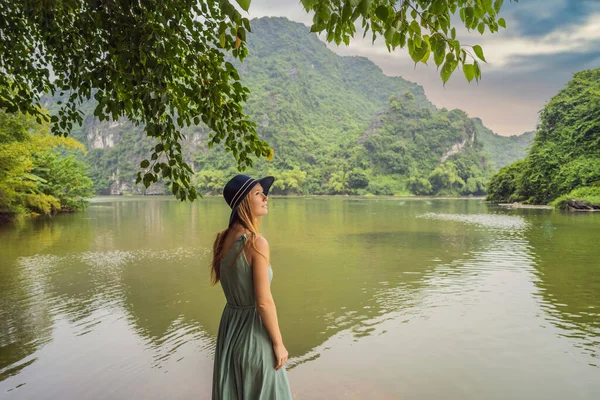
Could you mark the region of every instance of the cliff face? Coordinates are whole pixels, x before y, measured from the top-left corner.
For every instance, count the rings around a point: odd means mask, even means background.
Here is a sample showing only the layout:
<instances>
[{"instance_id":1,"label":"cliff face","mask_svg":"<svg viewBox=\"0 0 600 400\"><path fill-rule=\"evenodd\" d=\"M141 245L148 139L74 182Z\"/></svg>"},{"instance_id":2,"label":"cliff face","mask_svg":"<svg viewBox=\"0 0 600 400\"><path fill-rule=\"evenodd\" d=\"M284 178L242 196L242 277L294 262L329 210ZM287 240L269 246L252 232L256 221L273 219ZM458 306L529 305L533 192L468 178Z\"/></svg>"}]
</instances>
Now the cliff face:
<instances>
[{"instance_id":1,"label":"cliff face","mask_svg":"<svg viewBox=\"0 0 600 400\"><path fill-rule=\"evenodd\" d=\"M454 144L452 147L443 154L440 160L441 163L445 162L448 158L454 155L464 151L467 145L472 145L475 139L475 136L471 134L470 138L467 139Z\"/></svg>"},{"instance_id":2,"label":"cliff face","mask_svg":"<svg viewBox=\"0 0 600 400\"><path fill-rule=\"evenodd\" d=\"M127 120L111 121L101 121L89 115L85 120L81 132L76 136L85 144L88 151L87 159L89 163L93 165L92 177L96 184L97 191L101 194L118 195L130 193L134 194L157 195L170 193L168 187L160 181L146 188L141 184L135 184L136 176L141 161L149 157L154 146L158 143L156 139L147 137L144 132L142 127L137 127ZM182 144L183 158L195 170L194 157L198 152L207 152L205 141L207 137L207 130L197 127L193 129L184 129L185 139Z\"/></svg>"}]
</instances>

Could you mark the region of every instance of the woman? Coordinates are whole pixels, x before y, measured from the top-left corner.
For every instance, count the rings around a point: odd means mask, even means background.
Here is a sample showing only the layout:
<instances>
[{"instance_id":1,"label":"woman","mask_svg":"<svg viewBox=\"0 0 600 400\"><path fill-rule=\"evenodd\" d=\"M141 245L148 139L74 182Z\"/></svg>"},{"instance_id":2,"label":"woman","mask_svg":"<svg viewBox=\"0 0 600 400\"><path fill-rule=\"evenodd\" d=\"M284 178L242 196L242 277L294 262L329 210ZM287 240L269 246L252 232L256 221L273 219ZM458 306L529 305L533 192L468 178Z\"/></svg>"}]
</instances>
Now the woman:
<instances>
[{"instance_id":1,"label":"woman","mask_svg":"<svg viewBox=\"0 0 600 400\"><path fill-rule=\"evenodd\" d=\"M265 238L259 235L259 221L267 212L267 194L275 178L266 177L259 180L240 174L231 179L225 186L223 196L232 210L228 228L217 235L213 249L212 273L213 285L220 281L227 301L220 323L214 362L212 400L246 399L251 400L291 399L292 397L284 364L288 358L288 353L283 343L278 324L276 310L270 289L272 273L269 263L269 246Z\"/></svg>"}]
</instances>

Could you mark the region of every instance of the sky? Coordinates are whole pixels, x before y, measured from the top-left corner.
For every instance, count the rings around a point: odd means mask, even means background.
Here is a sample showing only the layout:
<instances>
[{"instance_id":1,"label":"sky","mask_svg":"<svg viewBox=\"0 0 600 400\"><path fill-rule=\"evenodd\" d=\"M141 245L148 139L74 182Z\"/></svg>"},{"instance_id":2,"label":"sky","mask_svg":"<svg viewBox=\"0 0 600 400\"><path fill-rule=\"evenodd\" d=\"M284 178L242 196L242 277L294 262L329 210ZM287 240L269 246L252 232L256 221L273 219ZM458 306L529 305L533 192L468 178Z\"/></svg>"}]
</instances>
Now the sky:
<instances>
[{"instance_id":1,"label":"sky","mask_svg":"<svg viewBox=\"0 0 600 400\"><path fill-rule=\"evenodd\" d=\"M398 48L390 54L381 39L372 43L369 37L362 39L362 34L357 34L348 47L328 44L328 48L341 55L354 55L367 57L381 68L386 75L399 76L423 86L427 96L436 106L450 109L459 108L464 110L472 117L480 117L488 128L502 135L518 135L535 129L539 119L539 112L544 106L572 77L574 72L600 67L600 0L521 0L517 3L505 0L499 16L506 20L507 28L491 35L488 30L484 35L459 28L461 21L456 17L458 37L462 44L482 46L487 63L482 65L482 78L479 83L466 81L462 72L457 69L448 83L444 86L434 63L414 65L406 50ZM313 16L305 12L299 0L252 0L249 12L250 18L269 16L281 16L310 26Z\"/></svg>"}]
</instances>

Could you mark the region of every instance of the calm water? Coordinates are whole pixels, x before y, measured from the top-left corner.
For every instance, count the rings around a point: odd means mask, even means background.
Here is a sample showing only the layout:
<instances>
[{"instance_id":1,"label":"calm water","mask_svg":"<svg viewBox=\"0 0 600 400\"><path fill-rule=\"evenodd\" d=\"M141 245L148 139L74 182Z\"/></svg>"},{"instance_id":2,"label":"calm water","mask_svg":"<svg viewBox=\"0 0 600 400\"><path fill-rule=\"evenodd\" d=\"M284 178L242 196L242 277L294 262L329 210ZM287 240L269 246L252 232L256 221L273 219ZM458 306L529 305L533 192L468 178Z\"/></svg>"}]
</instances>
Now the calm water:
<instances>
[{"instance_id":1,"label":"calm water","mask_svg":"<svg viewBox=\"0 0 600 400\"><path fill-rule=\"evenodd\" d=\"M430 200L335 198L272 198L262 229L270 244L274 276L272 286L284 341L290 353L289 376L296 399L600 399L600 214L568 214L546 210L505 210L477 200ZM214 233L223 228L230 212L221 198L208 198L188 205L169 198L97 198L85 213L0 227L0 399L210 399L213 350L224 299L220 287L210 287L208 266Z\"/></svg>"}]
</instances>

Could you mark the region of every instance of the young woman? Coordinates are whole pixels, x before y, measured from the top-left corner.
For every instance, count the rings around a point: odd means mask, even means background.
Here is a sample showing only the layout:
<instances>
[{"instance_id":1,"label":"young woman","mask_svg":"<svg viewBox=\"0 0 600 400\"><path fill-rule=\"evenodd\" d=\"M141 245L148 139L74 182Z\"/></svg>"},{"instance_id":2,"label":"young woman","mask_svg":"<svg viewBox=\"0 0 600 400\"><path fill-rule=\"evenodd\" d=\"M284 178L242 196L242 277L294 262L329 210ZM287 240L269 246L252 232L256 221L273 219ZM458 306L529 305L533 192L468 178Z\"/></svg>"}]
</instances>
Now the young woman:
<instances>
[{"instance_id":1,"label":"young woman","mask_svg":"<svg viewBox=\"0 0 600 400\"><path fill-rule=\"evenodd\" d=\"M260 218L267 214L267 194L275 178L267 177L257 180L241 174L231 179L224 188L224 198L232 210L228 228L217 235L213 248L212 274L213 284L220 282L227 302L222 315L218 333L214 364L212 395L213 400L243 399L248 400L293 399L284 365L289 357L283 342L278 323L275 305L270 289L272 271L269 262L269 245L265 238L259 235Z\"/></svg>"}]
</instances>

